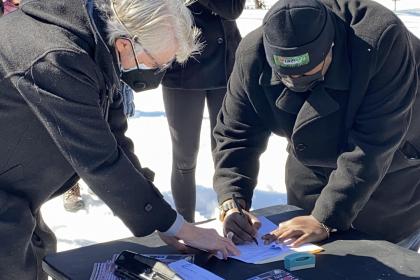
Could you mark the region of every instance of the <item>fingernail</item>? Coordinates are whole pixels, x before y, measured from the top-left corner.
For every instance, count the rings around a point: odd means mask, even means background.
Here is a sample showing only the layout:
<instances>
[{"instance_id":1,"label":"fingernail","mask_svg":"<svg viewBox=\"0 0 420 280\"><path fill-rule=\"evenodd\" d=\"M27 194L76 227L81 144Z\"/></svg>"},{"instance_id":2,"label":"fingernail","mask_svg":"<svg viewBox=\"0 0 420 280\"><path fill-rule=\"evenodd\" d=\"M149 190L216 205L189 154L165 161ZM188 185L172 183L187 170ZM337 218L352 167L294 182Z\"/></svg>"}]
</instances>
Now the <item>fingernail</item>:
<instances>
[{"instance_id":1,"label":"fingernail","mask_svg":"<svg viewBox=\"0 0 420 280\"><path fill-rule=\"evenodd\" d=\"M232 239L234 235L234 233L232 232L228 232L226 236L228 239L232 240Z\"/></svg>"}]
</instances>

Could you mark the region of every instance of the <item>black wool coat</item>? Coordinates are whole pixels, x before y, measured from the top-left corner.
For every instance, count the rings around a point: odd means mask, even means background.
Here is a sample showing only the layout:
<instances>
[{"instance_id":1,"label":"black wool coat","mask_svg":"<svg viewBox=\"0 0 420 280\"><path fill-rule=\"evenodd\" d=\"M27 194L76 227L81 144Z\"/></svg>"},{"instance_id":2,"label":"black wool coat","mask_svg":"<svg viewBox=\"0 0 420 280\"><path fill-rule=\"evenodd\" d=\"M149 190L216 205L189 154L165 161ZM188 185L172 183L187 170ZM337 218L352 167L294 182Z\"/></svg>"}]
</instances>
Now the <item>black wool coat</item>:
<instances>
[{"instance_id":1,"label":"black wool coat","mask_svg":"<svg viewBox=\"0 0 420 280\"><path fill-rule=\"evenodd\" d=\"M176 89L214 89L225 88L234 64L235 52L241 39L241 36L235 21L239 17L243 10L246 0L198 0L189 6L194 18L194 23L201 31L200 41L205 45L201 53L189 59L185 65L175 64L167 71L162 82L164 87Z\"/></svg>"},{"instance_id":2,"label":"black wool coat","mask_svg":"<svg viewBox=\"0 0 420 280\"><path fill-rule=\"evenodd\" d=\"M289 90L277 79L266 61L262 38L262 28L258 28L243 39L238 49L234 68L228 87L228 91L214 132L216 140L214 185L220 203L231 197L232 193L244 198L250 207L259 169L258 158L265 149L271 133L287 138L289 157L286 166L286 184L289 204L294 204L301 207L327 225L340 230L347 230L352 226L361 231L392 241L398 241L420 228L420 120L419 89L420 41L412 35L393 13L373 1L362 0L358 1L348 0L341 1L323 0L333 15L335 33L332 63L323 82L307 93L296 93Z\"/></svg>"},{"instance_id":3,"label":"black wool coat","mask_svg":"<svg viewBox=\"0 0 420 280\"><path fill-rule=\"evenodd\" d=\"M142 175L140 163L134 153L133 144L124 134L127 128L127 122L124 114L120 95L116 94L119 83L119 71L113 46L106 45L105 24L97 15L91 20L83 0L59 0L55 1L33 0L22 3L20 10L0 19L2 38L0 44L0 226L6 221L22 223L12 235L29 234L26 227L34 221L18 221L20 214L27 210L35 214L50 197L69 188L80 176L89 186L125 223L136 236L143 236L151 233L155 230L166 231L176 219L176 213L149 180ZM14 200L26 200L27 208L11 211ZM0 242L6 242L11 235L0 227Z\"/></svg>"}]
</instances>

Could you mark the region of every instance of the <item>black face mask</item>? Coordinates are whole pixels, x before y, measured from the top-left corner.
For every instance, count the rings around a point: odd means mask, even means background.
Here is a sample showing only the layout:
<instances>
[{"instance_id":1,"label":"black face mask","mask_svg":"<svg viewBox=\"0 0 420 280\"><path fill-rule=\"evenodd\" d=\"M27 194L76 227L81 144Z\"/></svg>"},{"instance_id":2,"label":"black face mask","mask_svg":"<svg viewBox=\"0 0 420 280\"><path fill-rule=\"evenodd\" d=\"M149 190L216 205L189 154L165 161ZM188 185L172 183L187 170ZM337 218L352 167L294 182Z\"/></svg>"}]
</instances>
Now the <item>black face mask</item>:
<instances>
[{"instance_id":1,"label":"black face mask","mask_svg":"<svg viewBox=\"0 0 420 280\"><path fill-rule=\"evenodd\" d=\"M324 80L323 70L321 69L320 71L312 75L305 76L301 76L296 78L292 78L288 76L284 76L280 75L279 76L283 84L288 88L293 91L298 92L305 92L310 90L319 82Z\"/></svg>"},{"instance_id":2,"label":"black face mask","mask_svg":"<svg viewBox=\"0 0 420 280\"><path fill-rule=\"evenodd\" d=\"M323 62L321 70L312 75L304 75L299 77L293 78L291 76L283 75L276 73L284 85L291 90L295 92L305 92L311 90L320 82L324 81L325 74L324 67L328 68L331 62L331 58L332 54L331 50L330 50Z\"/></svg>"},{"instance_id":3,"label":"black face mask","mask_svg":"<svg viewBox=\"0 0 420 280\"><path fill-rule=\"evenodd\" d=\"M159 71L156 69L139 69L138 68L128 71L122 71L121 76L121 80L129 86L133 91L137 92L144 91L157 88L161 82L166 71Z\"/></svg>"}]
</instances>

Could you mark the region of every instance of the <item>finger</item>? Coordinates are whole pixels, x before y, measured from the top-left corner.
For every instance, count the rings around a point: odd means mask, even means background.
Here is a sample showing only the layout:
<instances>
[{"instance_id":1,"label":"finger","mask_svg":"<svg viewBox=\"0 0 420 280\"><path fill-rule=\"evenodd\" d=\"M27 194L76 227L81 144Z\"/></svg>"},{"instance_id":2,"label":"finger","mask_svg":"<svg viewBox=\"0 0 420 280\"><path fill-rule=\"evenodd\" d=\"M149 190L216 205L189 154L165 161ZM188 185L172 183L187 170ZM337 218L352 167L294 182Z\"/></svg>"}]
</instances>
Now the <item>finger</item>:
<instances>
[{"instance_id":1,"label":"finger","mask_svg":"<svg viewBox=\"0 0 420 280\"><path fill-rule=\"evenodd\" d=\"M278 236L277 240L282 243L286 240L292 238L296 238L300 237L303 233L300 231L293 229L288 229L279 236Z\"/></svg>"},{"instance_id":2,"label":"finger","mask_svg":"<svg viewBox=\"0 0 420 280\"><path fill-rule=\"evenodd\" d=\"M249 235L252 237L254 236L254 231L255 231L253 227L249 216L247 215L242 216L240 215L234 215L236 216L232 217L234 222L244 231Z\"/></svg>"},{"instance_id":3,"label":"finger","mask_svg":"<svg viewBox=\"0 0 420 280\"><path fill-rule=\"evenodd\" d=\"M231 253L238 253L234 250L237 250L235 245L233 244L232 240L231 240L227 238L223 238L218 241L218 242L220 246L221 249L220 249L223 254L223 258L225 259L229 256L231 251L233 252Z\"/></svg>"},{"instance_id":4,"label":"finger","mask_svg":"<svg viewBox=\"0 0 420 280\"><path fill-rule=\"evenodd\" d=\"M245 242L246 241L239 239L235 234L232 239L233 243L236 244L244 244Z\"/></svg>"},{"instance_id":5,"label":"finger","mask_svg":"<svg viewBox=\"0 0 420 280\"><path fill-rule=\"evenodd\" d=\"M257 234L256 233L253 227L248 219L248 215L247 217L239 216L241 218L237 218L233 221L237 224L236 225L240 230L240 232L235 232L235 234L238 234L240 238L248 242L252 242L253 241L253 237Z\"/></svg>"},{"instance_id":6,"label":"finger","mask_svg":"<svg viewBox=\"0 0 420 280\"><path fill-rule=\"evenodd\" d=\"M236 244L242 244L248 242L248 239L253 239L248 236L238 224L236 221L237 217L240 220L245 218L241 217L238 213L233 213L225 219L224 224L224 232L226 236L228 232L233 232L234 235L232 239Z\"/></svg>"},{"instance_id":7,"label":"finger","mask_svg":"<svg viewBox=\"0 0 420 280\"><path fill-rule=\"evenodd\" d=\"M178 242L176 242L174 246L178 251L185 252L187 252L191 249L189 247L182 243Z\"/></svg>"},{"instance_id":8,"label":"finger","mask_svg":"<svg viewBox=\"0 0 420 280\"><path fill-rule=\"evenodd\" d=\"M228 238L222 237L222 240L223 242L228 244L232 246L235 246L232 240Z\"/></svg>"},{"instance_id":9,"label":"finger","mask_svg":"<svg viewBox=\"0 0 420 280\"><path fill-rule=\"evenodd\" d=\"M228 250L224 247L219 250L222 254L224 260L226 260L228 257Z\"/></svg>"},{"instance_id":10,"label":"finger","mask_svg":"<svg viewBox=\"0 0 420 280\"><path fill-rule=\"evenodd\" d=\"M183 252L185 252L189 250L188 246L180 242L174 238L169 238L164 240L164 242L165 242L169 245L173 247L177 250Z\"/></svg>"},{"instance_id":11,"label":"finger","mask_svg":"<svg viewBox=\"0 0 420 280\"><path fill-rule=\"evenodd\" d=\"M255 237L257 233L261 226L261 222L260 221L257 217L250 213L247 213L248 215L249 220L251 225L252 225L253 232L253 236Z\"/></svg>"},{"instance_id":12,"label":"finger","mask_svg":"<svg viewBox=\"0 0 420 280\"><path fill-rule=\"evenodd\" d=\"M250 242L252 241L252 237L251 233L247 231L246 226L249 228L247 229L252 231L252 228L246 218L241 217L237 220L233 220L229 225L228 231L232 231L237 239L239 239L239 244Z\"/></svg>"},{"instance_id":13,"label":"finger","mask_svg":"<svg viewBox=\"0 0 420 280\"><path fill-rule=\"evenodd\" d=\"M273 242L277 239L277 236L272 234L267 234L263 236L262 237L263 241L264 239L264 244L267 245Z\"/></svg>"},{"instance_id":14,"label":"finger","mask_svg":"<svg viewBox=\"0 0 420 280\"><path fill-rule=\"evenodd\" d=\"M240 234L242 231L236 224L227 229L228 231L233 233L232 240L235 244L243 244L247 242L247 240L242 239Z\"/></svg>"},{"instance_id":15,"label":"finger","mask_svg":"<svg viewBox=\"0 0 420 280\"><path fill-rule=\"evenodd\" d=\"M227 237L231 242L229 244L231 249L233 247L237 252L236 246L233 244L238 244L239 240L235 237L234 233L230 231L230 232L227 233ZM228 250L230 251L233 249Z\"/></svg>"},{"instance_id":16,"label":"finger","mask_svg":"<svg viewBox=\"0 0 420 280\"><path fill-rule=\"evenodd\" d=\"M226 237L230 240L232 240L234 236L234 233L231 231L229 231L226 235Z\"/></svg>"},{"instance_id":17,"label":"finger","mask_svg":"<svg viewBox=\"0 0 420 280\"><path fill-rule=\"evenodd\" d=\"M229 254L238 256L239 254L240 256L240 252L239 250L231 240L227 240L226 243L227 241L226 247L228 251Z\"/></svg>"},{"instance_id":18,"label":"finger","mask_svg":"<svg viewBox=\"0 0 420 280\"><path fill-rule=\"evenodd\" d=\"M311 235L306 233L302 235L292 243L291 244L292 247L297 247L305 243L309 242L309 240L308 240L310 236Z\"/></svg>"},{"instance_id":19,"label":"finger","mask_svg":"<svg viewBox=\"0 0 420 280\"><path fill-rule=\"evenodd\" d=\"M285 239L283 242L284 245L290 246L297 238L287 238L289 239Z\"/></svg>"},{"instance_id":20,"label":"finger","mask_svg":"<svg viewBox=\"0 0 420 280\"><path fill-rule=\"evenodd\" d=\"M243 219L234 219L237 224L237 226L241 228L244 233L246 233L246 235L244 236L240 236L240 237L248 242L253 242L257 236L258 232L258 228L260 228L261 224L261 223L258 218L248 213L245 217L240 217Z\"/></svg>"},{"instance_id":21,"label":"finger","mask_svg":"<svg viewBox=\"0 0 420 280\"><path fill-rule=\"evenodd\" d=\"M279 236L284 233L287 229L287 227L282 227L282 224L279 224L279 228L276 229L267 234L266 234L261 238L264 240L264 244L267 245L273 242L278 239Z\"/></svg>"},{"instance_id":22,"label":"finger","mask_svg":"<svg viewBox=\"0 0 420 280\"><path fill-rule=\"evenodd\" d=\"M290 228L287 227L280 227L270 232L269 234L273 235L277 237L278 237L284 233L284 232Z\"/></svg>"}]
</instances>

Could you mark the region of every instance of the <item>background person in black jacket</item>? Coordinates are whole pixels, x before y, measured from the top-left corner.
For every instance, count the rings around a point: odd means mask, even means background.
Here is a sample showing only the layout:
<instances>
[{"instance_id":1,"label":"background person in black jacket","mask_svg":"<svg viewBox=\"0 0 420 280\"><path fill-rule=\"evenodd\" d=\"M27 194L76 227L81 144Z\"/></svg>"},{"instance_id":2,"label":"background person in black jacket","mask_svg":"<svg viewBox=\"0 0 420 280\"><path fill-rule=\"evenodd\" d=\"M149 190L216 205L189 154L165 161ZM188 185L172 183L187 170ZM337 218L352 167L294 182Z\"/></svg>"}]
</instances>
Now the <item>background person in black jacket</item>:
<instances>
[{"instance_id":1,"label":"background person in black jacket","mask_svg":"<svg viewBox=\"0 0 420 280\"><path fill-rule=\"evenodd\" d=\"M332 229L347 230L352 227L375 237L388 240L417 251L420 245L420 103L419 99L420 81L420 40L410 33L394 13L373 1L333 0L283 0L277 2L265 16L263 26L250 33L240 44L227 92L214 133L217 143L214 154L216 167L214 182L220 204L224 205L224 223L226 232L233 231L235 242L251 241L259 222L250 214L244 220L230 202L233 194L240 198L243 206L249 210L257 180L259 155L265 150L271 132L288 139L288 156L285 175L288 203L303 208L307 214L282 223L271 235L266 236L267 241L293 239L293 245L326 239Z\"/></svg>"},{"instance_id":2,"label":"background person in black jacket","mask_svg":"<svg viewBox=\"0 0 420 280\"><path fill-rule=\"evenodd\" d=\"M0 278L11 280L34 279L47 279L41 268L42 257L56 250L56 239L53 233L43 221L40 210L43 203L68 189L81 177L98 196L102 199L136 236L144 236L158 230L165 241L179 247L178 238L182 238L189 245L210 250L219 250L225 255L237 252L231 241L218 235L215 230L201 229L185 221L165 200L153 184L143 175L140 163L135 155L132 141L125 136L127 121L123 111L121 95L118 91L121 79L133 88L137 88L138 80L148 74L147 82L157 86L161 79L160 69L165 68L172 59L182 62L197 49L197 34L192 27L192 16L181 0L124 0L110 2L106 0L31 0L22 2L18 10L0 19L0 28L2 35L0 42L0 250Z\"/></svg>"},{"instance_id":3,"label":"background person in black jacket","mask_svg":"<svg viewBox=\"0 0 420 280\"><path fill-rule=\"evenodd\" d=\"M195 174L204 106L206 101L209 113L211 132L216 124L216 118L226 92L226 87L234 62L234 55L241 38L240 34L235 21L241 14L245 4L245 0L199 0L188 7L193 15L195 24L202 30L201 40L205 44L201 54L189 59L185 66L177 64L168 70L163 80L163 99L172 141L172 165L171 184L172 192L177 211L188 221L193 222L194 218L196 201L196 189ZM211 133L211 147L213 151L215 145L214 138Z\"/></svg>"}]
</instances>

